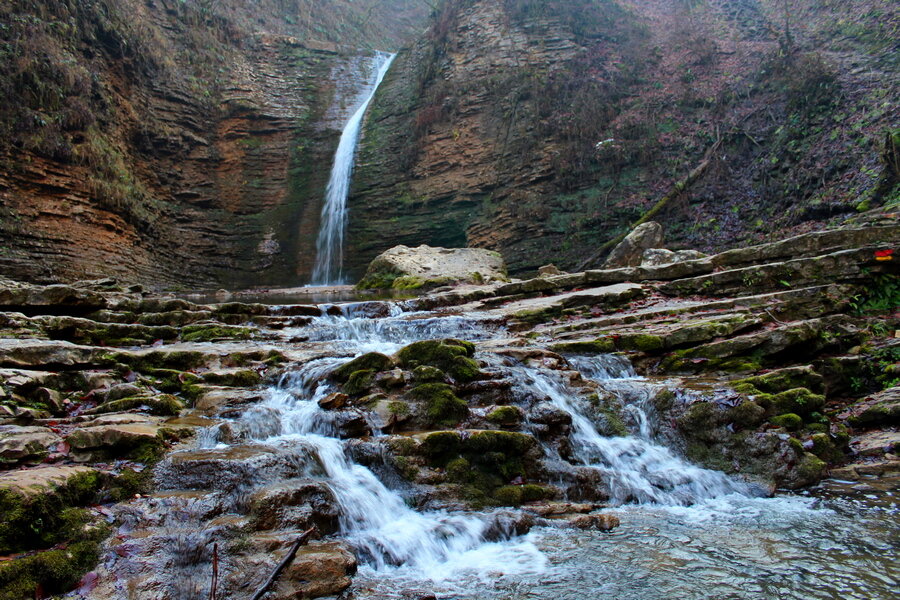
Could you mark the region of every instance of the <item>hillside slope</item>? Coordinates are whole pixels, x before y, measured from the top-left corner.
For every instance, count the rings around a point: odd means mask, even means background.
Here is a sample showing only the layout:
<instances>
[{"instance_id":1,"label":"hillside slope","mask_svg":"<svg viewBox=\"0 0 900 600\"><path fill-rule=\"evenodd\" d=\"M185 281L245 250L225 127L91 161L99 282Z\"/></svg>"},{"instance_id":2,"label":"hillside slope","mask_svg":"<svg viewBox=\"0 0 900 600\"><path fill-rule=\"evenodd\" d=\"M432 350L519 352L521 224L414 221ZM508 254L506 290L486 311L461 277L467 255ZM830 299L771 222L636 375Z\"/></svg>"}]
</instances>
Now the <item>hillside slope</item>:
<instances>
[{"instance_id":1,"label":"hillside slope","mask_svg":"<svg viewBox=\"0 0 900 600\"><path fill-rule=\"evenodd\" d=\"M871 208L897 202L898 53L896 43L897 4L881 0L783 3L766 0L685 2L678 0L567 0L550 5L536 0L454 0L443 3L425 39L399 56L375 103L364 138L350 206L351 272L360 273L371 258L393 244L471 245L501 251L515 273L527 272L549 261L571 269L588 260L602 244L627 228L699 167L697 182L673 197L656 218L667 224L669 246L719 250L778 235L823 227Z\"/></svg>"}]
</instances>

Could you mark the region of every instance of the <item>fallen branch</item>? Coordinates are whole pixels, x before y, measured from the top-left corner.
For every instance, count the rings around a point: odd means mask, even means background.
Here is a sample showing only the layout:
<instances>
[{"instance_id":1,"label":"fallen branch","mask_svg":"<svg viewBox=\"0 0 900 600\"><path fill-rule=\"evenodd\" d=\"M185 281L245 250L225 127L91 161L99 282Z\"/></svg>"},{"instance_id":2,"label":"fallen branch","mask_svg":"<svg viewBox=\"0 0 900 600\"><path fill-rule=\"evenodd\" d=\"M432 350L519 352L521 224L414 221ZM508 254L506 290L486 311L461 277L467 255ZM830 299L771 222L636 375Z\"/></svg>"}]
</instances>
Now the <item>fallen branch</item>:
<instances>
[{"instance_id":1,"label":"fallen branch","mask_svg":"<svg viewBox=\"0 0 900 600\"><path fill-rule=\"evenodd\" d=\"M285 557L273 571L263 586L253 595L252 600L260 600L265 595L275 582L282 571L294 558L300 547L307 542L312 535L317 532L317 528L314 526L301 534L294 543Z\"/></svg>"}]
</instances>

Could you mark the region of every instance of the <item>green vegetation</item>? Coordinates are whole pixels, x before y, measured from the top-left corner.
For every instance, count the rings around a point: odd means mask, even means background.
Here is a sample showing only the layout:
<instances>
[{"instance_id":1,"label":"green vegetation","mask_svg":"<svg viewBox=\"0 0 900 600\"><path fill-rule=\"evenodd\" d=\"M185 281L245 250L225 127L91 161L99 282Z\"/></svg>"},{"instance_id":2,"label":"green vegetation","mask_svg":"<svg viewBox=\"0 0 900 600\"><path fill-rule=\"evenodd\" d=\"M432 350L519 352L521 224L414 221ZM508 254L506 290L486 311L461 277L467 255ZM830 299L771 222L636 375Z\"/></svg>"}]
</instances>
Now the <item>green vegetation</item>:
<instances>
[{"instance_id":1,"label":"green vegetation","mask_svg":"<svg viewBox=\"0 0 900 600\"><path fill-rule=\"evenodd\" d=\"M471 358L474 354L474 345L469 342L451 339L416 342L403 348L396 354L401 365L405 368L415 368L421 365L431 366L449 374L457 381L466 382L474 380L481 376L481 372L477 363Z\"/></svg>"},{"instance_id":2,"label":"green vegetation","mask_svg":"<svg viewBox=\"0 0 900 600\"><path fill-rule=\"evenodd\" d=\"M465 402L460 399L455 395L452 387L442 383L429 383L416 386L409 391L409 397L423 403L425 407L425 412L432 425L451 427L457 424L468 415L468 407Z\"/></svg>"}]
</instances>

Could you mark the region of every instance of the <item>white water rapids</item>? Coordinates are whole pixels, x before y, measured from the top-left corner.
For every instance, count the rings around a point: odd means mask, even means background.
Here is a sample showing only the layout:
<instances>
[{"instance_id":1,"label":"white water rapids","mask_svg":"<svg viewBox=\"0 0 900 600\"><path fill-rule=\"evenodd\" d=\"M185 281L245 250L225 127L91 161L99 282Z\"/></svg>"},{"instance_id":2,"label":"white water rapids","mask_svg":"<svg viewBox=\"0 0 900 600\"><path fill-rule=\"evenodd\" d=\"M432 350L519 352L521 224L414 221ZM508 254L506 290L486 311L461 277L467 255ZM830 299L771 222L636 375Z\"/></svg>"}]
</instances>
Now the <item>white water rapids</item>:
<instances>
[{"instance_id":1,"label":"white water rapids","mask_svg":"<svg viewBox=\"0 0 900 600\"><path fill-rule=\"evenodd\" d=\"M333 285L343 283L343 247L348 218L347 203L361 126L368 107L396 55L377 51L372 60L370 78L358 96L359 105L344 127L334 158L330 177L326 190L326 196L321 215L320 228L316 246L317 254L312 277L312 285Z\"/></svg>"},{"instance_id":2,"label":"white water rapids","mask_svg":"<svg viewBox=\"0 0 900 600\"><path fill-rule=\"evenodd\" d=\"M317 402L333 390L326 374L350 358L315 359L283 378L279 386L269 390L266 400L245 412L232 426L257 443L305 447L325 471L322 479L332 491L340 507L341 535L354 547L369 573L392 571L396 577L438 582L500 574L511 576L537 575L547 567L547 558L536 548L534 535L514 538L510 527L503 531L503 511L479 513L418 512L408 507L401 494L386 487L371 470L348 459L334 422L335 414L320 408ZM683 505L740 491L742 487L724 475L690 465L641 435L608 439L599 434L580 403L551 372L519 366L508 367L519 385L534 394L547 397L554 405L572 415L573 441L580 461L601 471L609 483L616 502L630 501ZM418 340L451 337L482 339L491 334L487 326L463 317L417 318L396 314L380 319L321 317L305 328L312 341L326 342L344 351L393 353L404 345ZM618 378L625 385L635 381L633 371L620 360L601 357L580 365L586 375L602 379Z\"/></svg>"},{"instance_id":3,"label":"white water rapids","mask_svg":"<svg viewBox=\"0 0 900 600\"><path fill-rule=\"evenodd\" d=\"M895 509L866 513L854 506L845 512L818 508L814 498L750 498L743 485L721 474L693 466L653 440L657 417L650 401L664 385L636 377L627 360L617 356L570 357L571 365L621 403L633 434L621 437L603 437L594 422L601 417L565 371L527 366L488 352L481 355L486 370L510 379L513 401L523 407L547 405L570 416L568 462L548 442L545 457L546 467L598 472L598 490L609 493L623 524L611 533L545 526L553 521L540 522L526 535L516 537L517 511L414 510L409 504L421 491L398 478L383 455L377 418L361 409L326 411L317 402L333 389L326 374L352 356L371 351L391 353L414 341L450 337L494 342L506 334L496 323L471 317L382 311L382 318L364 318L365 310L346 309L343 316L319 317L307 326L286 332L289 340L301 332L309 338L303 347L315 358L293 368L255 402L231 409L200 436L200 447L172 452L156 470L161 493L120 505L119 542L100 571L103 592L89 598L209 598L214 545L242 530L248 500L256 491L299 479L330 489L329 514L337 517L337 538L349 543L361 564L351 589L358 600L407 600L425 597L460 600L575 600L590 596L643 600L777 597L792 600L869 600L896 586L890 555L896 549L896 528L883 519ZM358 412L375 433L371 439L340 439L347 412ZM219 554L221 573L246 581L248 554Z\"/></svg>"}]
</instances>

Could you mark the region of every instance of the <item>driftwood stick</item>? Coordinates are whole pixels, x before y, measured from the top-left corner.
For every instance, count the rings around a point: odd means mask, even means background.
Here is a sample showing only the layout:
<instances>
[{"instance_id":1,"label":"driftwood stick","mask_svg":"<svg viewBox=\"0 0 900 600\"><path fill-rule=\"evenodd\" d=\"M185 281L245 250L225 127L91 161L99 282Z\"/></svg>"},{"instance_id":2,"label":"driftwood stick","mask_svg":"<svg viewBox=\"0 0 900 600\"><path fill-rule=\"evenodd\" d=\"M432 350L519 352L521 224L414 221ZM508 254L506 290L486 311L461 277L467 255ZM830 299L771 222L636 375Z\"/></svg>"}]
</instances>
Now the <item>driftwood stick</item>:
<instances>
[{"instance_id":1,"label":"driftwood stick","mask_svg":"<svg viewBox=\"0 0 900 600\"><path fill-rule=\"evenodd\" d=\"M317 528L314 526L301 534L296 540L285 557L272 572L268 579L253 596L251 600L260 600L265 595L275 582L282 571L294 558L300 547L307 542L310 537L317 531Z\"/></svg>"}]
</instances>

